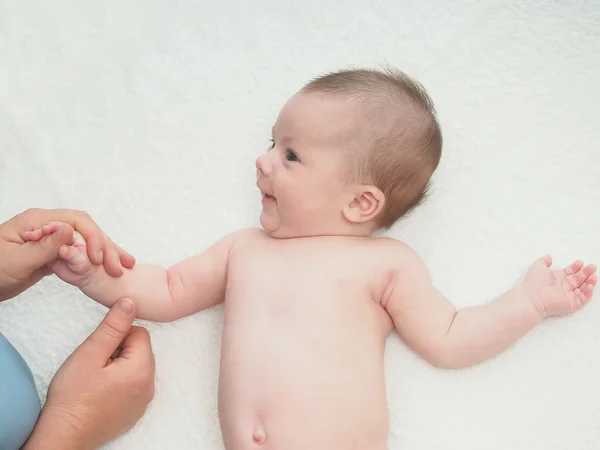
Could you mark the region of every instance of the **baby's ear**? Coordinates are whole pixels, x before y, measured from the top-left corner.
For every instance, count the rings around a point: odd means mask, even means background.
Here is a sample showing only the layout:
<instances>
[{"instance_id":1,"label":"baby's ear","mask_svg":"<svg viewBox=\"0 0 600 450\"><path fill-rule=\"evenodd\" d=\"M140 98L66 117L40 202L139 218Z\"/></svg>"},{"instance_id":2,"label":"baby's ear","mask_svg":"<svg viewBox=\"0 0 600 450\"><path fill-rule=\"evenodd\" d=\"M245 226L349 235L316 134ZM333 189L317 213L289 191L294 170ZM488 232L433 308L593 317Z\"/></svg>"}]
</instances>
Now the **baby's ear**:
<instances>
[{"instance_id":1,"label":"baby's ear","mask_svg":"<svg viewBox=\"0 0 600 450\"><path fill-rule=\"evenodd\" d=\"M375 187L370 185L361 185L354 188L352 197L350 202L345 205L342 212L346 220L352 223L365 223L376 218L383 208L385 201L385 197L382 191Z\"/></svg>"}]
</instances>

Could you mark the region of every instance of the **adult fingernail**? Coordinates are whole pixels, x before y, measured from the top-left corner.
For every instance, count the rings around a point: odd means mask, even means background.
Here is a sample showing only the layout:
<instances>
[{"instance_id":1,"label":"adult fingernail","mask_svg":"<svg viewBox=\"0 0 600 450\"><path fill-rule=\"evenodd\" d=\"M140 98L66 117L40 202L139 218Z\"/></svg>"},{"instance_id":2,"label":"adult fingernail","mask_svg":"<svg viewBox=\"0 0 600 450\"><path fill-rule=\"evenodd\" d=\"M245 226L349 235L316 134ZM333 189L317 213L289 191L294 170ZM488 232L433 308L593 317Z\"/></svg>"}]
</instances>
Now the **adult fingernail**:
<instances>
[{"instance_id":1,"label":"adult fingernail","mask_svg":"<svg viewBox=\"0 0 600 450\"><path fill-rule=\"evenodd\" d=\"M119 302L119 307L120 311L127 315L129 315L133 312L134 308L134 305L132 301L128 299L121 299Z\"/></svg>"},{"instance_id":2,"label":"adult fingernail","mask_svg":"<svg viewBox=\"0 0 600 450\"><path fill-rule=\"evenodd\" d=\"M97 257L98 257L100 263L104 262L103 261L103 250L99 250L97 253Z\"/></svg>"}]
</instances>

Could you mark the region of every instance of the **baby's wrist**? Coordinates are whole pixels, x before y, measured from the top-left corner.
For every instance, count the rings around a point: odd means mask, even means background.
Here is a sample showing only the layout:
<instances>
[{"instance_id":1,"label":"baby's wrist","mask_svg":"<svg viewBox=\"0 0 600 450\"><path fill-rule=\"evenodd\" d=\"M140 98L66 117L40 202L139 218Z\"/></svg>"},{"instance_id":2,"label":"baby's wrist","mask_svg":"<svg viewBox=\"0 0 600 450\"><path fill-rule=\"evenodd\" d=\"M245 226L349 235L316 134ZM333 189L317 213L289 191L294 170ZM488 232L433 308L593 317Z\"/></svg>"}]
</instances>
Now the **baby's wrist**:
<instances>
[{"instance_id":1,"label":"baby's wrist","mask_svg":"<svg viewBox=\"0 0 600 450\"><path fill-rule=\"evenodd\" d=\"M527 302L532 306L534 311L539 317L542 321L548 317L548 312L540 295L539 290L525 282L522 282L520 285Z\"/></svg>"},{"instance_id":2,"label":"baby's wrist","mask_svg":"<svg viewBox=\"0 0 600 450\"><path fill-rule=\"evenodd\" d=\"M84 291L89 291L94 289L99 283L102 277L99 271L102 268L93 266L87 271L87 273L81 277L78 286L80 290Z\"/></svg>"},{"instance_id":3,"label":"baby's wrist","mask_svg":"<svg viewBox=\"0 0 600 450\"><path fill-rule=\"evenodd\" d=\"M115 279L106 272L102 266L93 266L83 280L79 288L85 295L98 302L103 303L107 297L110 298L115 290L118 290Z\"/></svg>"}]
</instances>

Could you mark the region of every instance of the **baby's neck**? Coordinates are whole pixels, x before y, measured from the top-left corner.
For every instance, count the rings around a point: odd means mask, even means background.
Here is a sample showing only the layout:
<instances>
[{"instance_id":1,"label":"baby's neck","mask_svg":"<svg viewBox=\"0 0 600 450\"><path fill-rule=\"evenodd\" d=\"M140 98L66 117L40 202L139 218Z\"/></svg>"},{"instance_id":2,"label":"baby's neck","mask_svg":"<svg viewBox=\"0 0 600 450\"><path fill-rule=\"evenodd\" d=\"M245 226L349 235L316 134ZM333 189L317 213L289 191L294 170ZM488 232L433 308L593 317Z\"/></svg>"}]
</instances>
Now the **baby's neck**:
<instances>
[{"instance_id":1,"label":"baby's neck","mask_svg":"<svg viewBox=\"0 0 600 450\"><path fill-rule=\"evenodd\" d=\"M274 235L270 233L271 237L278 239L292 239L316 237L371 237L377 229L371 225L367 226L366 224L346 224L321 233L301 233L293 235L283 236Z\"/></svg>"},{"instance_id":2,"label":"baby's neck","mask_svg":"<svg viewBox=\"0 0 600 450\"><path fill-rule=\"evenodd\" d=\"M339 236L360 237L370 237L376 232L377 228L373 223L369 222L368 223L358 224L346 223L340 227Z\"/></svg>"}]
</instances>

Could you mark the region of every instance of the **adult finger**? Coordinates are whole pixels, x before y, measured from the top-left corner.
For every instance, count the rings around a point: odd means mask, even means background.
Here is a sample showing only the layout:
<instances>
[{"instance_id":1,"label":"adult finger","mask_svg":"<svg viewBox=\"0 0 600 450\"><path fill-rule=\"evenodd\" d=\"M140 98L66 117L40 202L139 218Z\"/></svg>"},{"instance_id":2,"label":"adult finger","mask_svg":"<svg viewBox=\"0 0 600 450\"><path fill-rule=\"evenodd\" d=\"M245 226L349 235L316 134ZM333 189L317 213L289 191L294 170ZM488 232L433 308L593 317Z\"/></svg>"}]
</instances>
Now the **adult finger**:
<instances>
[{"instance_id":1,"label":"adult finger","mask_svg":"<svg viewBox=\"0 0 600 450\"><path fill-rule=\"evenodd\" d=\"M99 265L104 263L104 250L106 246L105 242L105 238L103 233L94 234L86 236L82 233L80 233L84 238L86 242L88 256L93 264Z\"/></svg>"},{"instance_id":2,"label":"adult finger","mask_svg":"<svg viewBox=\"0 0 600 450\"><path fill-rule=\"evenodd\" d=\"M64 245L69 245L73 243L74 232L72 227L68 225L63 225L55 232L46 236L38 241L27 242L19 247L14 253L11 263L17 272L22 271L24 276L28 276L47 264L55 260L59 257L59 249Z\"/></svg>"},{"instance_id":3,"label":"adult finger","mask_svg":"<svg viewBox=\"0 0 600 450\"><path fill-rule=\"evenodd\" d=\"M119 277L124 273L122 267L133 268L135 264L135 258L130 254L117 245L107 236L103 233L101 237L94 236L87 244L88 248L88 255L91 260L93 255L98 264L103 264L108 274L114 277Z\"/></svg>"},{"instance_id":4,"label":"adult finger","mask_svg":"<svg viewBox=\"0 0 600 450\"><path fill-rule=\"evenodd\" d=\"M129 253L119 246L117 245L116 247L119 254L121 265L130 269L134 267L136 262L135 257Z\"/></svg>"},{"instance_id":5,"label":"adult finger","mask_svg":"<svg viewBox=\"0 0 600 450\"><path fill-rule=\"evenodd\" d=\"M71 209L49 209L31 208L18 215L14 218L17 225L19 234L40 228L50 222L57 221L68 224L81 234L87 242L90 260L95 264L100 264L102 261L99 251L104 247L104 236L102 231L96 223L88 214L83 211Z\"/></svg>"},{"instance_id":6,"label":"adult finger","mask_svg":"<svg viewBox=\"0 0 600 450\"><path fill-rule=\"evenodd\" d=\"M19 227L24 231L34 230L52 221L58 221L66 223L70 225L83 236L87 244L89 259L96 265L102 264L104 260L104 254L109 243L107 238L96 222L92 219L90 215L83 211L71 209L41 209L33 208L24 212L17 216ZM122 274L120 268L115 268L114 262L110 262L106 268L111 274L118 275Z\"/></svg>"},{"instance_id":7,"label":"adult finger","mask_svg":"<svg viewBox=\"0 0 600 450\"><path fill-rule=\"evenodd\" d=\"M104 366L115 351L122 343L129 333L133 322L135 318L135 305L129 298L123 298L115 302L105 317L96 329L80 346L81 351L86 352L96 358L99 365Z\"/></svg>"},{"instance_id":8,"label":"adult finger","mask_svg":"<svg viewBox=\"0 0 600 450\"><path fill-rule=\"evenodd\" d=\"M154 395L155 367L155 359L151 344L150 336L147 330L141 327L132 327L131 331L123 343L119 356L112 360L111 369L123 374L130 374L129 379L145 392L148 404L153 399Z\"/></svg>"},{"instance_id":9,"label":"adult finger","mask_svg":"<svg viewBox=\"0 0 600 450\"><path fill-rule=\"evenodd\" d=\"M82 211L70 209L45 209L31 208L15 217L22 231L34 230L40 228L48 223L57 221L67 223L77 230L86 239L96 234L101 234L100 228L88 214Z\"/></svg>"},{"instance_id":10,"label":"adult finger","mask_svg":"<svg viewBox=\"0 0 600 450\"><path fill-rule=\"evenodd\" d=\"M119 254L116 247L108 237L105 237L105 244L103 250L103 262L105 269L110 276L117 277L122 276L123 272L122 267L121 267Z\"/></svg>"},{"instance_id":11,"label":"adult finger","mask_svg":"<svg viewBox=\"0 0 600 450\"><path fill-rule=\"evenodd\" d=\"M154 371L155 360L152 348L150 335L146 329L142 327L133 326L127 336L122 343L119 355L113 362L120 364L126 361L135 361L141 364L146 364Z\"/></svg>"}]
</instances>

